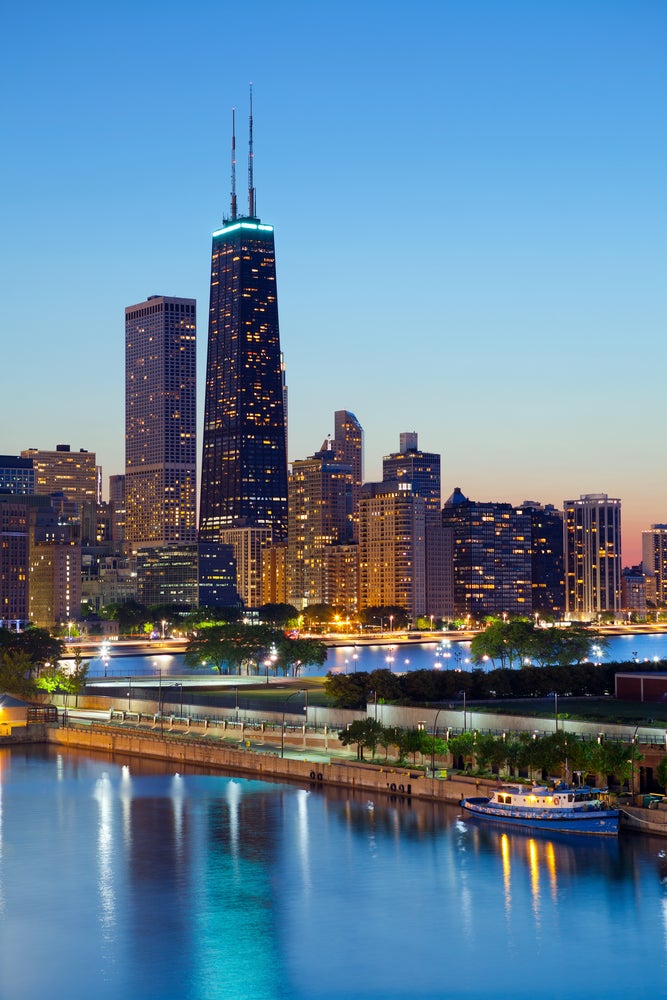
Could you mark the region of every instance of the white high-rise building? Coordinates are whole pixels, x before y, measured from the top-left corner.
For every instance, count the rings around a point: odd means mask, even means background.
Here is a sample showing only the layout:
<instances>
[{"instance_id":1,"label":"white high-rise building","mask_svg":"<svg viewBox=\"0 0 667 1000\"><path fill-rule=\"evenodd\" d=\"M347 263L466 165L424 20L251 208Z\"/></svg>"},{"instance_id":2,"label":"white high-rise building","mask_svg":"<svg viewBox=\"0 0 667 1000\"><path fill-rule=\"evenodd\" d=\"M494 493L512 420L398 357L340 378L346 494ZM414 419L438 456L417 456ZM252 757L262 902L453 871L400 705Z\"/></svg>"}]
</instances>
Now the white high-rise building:
<instances>
[{"instance_id":1,"label":"white high-rise building","mask_svg":"<svg viewBox=\"0 0 667 1000\"><path fill-rule=\"evenodd\" d=\"M621 516L621 501L601 493L581 495L578 500L564 501L564 543L566 615L572 619L587 620L608 612L620 615L622 607Z\"/></svg>"}]
</instances>

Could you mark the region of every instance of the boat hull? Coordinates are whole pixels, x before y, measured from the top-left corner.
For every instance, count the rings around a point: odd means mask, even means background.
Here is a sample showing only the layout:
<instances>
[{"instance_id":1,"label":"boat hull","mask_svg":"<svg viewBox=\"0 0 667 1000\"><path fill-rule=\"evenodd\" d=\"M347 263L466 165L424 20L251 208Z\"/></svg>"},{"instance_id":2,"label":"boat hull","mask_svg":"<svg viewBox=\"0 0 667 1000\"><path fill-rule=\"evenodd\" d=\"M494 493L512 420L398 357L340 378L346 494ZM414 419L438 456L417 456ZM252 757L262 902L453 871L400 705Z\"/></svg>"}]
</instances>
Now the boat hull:
<instances>
[{"instance_id":1,"label":"boat hull","mask_svg":"<svg viewBox=\"0 0 667 1000\"><path fill-rule=\"evenodd\" d=\"M619 828L619 812L615 810L594 810L588 811L569 809L528 809L523 807L505 808L490 804L488 799L468 798L461 802L462 807L471 815L482 820L523 829L533 829L545 832L602 836L617 836Z\"/></svg>"}]
</instances>

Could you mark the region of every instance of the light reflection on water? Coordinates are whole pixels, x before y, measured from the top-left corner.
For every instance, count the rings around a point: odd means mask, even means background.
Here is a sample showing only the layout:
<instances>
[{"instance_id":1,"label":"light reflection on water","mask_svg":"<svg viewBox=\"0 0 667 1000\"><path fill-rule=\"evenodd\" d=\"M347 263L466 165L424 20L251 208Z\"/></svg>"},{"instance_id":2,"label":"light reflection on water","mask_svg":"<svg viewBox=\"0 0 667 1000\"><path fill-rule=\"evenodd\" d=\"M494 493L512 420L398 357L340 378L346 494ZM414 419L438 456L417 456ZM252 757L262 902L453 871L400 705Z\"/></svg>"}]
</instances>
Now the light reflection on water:
<instances>
[{"instance_id":1,"label":"light reflection on water","mask_svg":"<svg viewBox=\"0 0 667 1000\"><path fill-rule=\"evenodd\" d=\"M454 669L470 670L469 642L452 642L444 654L438 643L412 643L396 645L391 665L395 673L422 669ZM110 643L110 657L107 662L106 676L118 678L124 676L151 675L157 678L160 671L163 679L189 672L189 668L184 666L182 654L155 653L143 656L126 656L114 655L114 645ZM326 663L320 668L307 668L302 672L308 676L325 675L329 669L338 672L369 671L387 668L387 645L330 647ZM663 634L612 636L601 662L628 662L634 659L650 661L667 658L667 633ZM89 662L89 677L96 678L105 677L105 663L98 655ZM173 686L164 691L165 699L173 699L176 695Z\"/></svg>"},{"instance_id":2,"label":"light reflection on water","mask_svg":"<svg viewBox=\"0 0 667 1000\"><path fill-rule=\"evenodd\" d=\"M580 996L628 997L643 989L656 996L667 976L667 842L651 838L537 837L462 819L453 808L203 774L140 761L125 762L41 748L0 753L0 997L86 996L205 1000L243 1000L397 998ZM36 941L45 961L35 961ZM561 975L567 986L555 988Z\"/></svg>"}]
</instances>

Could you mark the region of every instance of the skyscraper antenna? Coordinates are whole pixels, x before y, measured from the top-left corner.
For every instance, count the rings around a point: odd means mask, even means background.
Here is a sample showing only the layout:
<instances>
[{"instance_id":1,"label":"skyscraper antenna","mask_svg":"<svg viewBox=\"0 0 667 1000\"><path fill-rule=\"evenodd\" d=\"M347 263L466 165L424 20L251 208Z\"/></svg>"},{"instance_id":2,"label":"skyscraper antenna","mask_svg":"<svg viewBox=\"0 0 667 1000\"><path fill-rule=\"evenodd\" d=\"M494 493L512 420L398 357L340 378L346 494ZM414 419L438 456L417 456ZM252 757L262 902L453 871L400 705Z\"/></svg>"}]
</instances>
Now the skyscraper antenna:
<instances>
[{"instance_id":1,"label":"skyscraper antenna","mask_svg":"<svg viewBox=\"0 0 667 1000\"><path fill-rule=\"evenodd\" d=\"M236 155L235 132L235 109L232 107L232 137L231 160L231 219L234 220L237 218L237 206L236 183Z\"/></svg>"},{"instance_id":2,"label":"skyscraper antenna","mask_svg":"<svg viewBox=\"0 0 667 1000\"><path fill-rule=\"evenodd\" d=\"M249 148L248 171L248 179L249 187L248 194L249 218L255 217L255 199L254 176L253 128L252 86L252 81L250 84L250 103L249 126Z\"/></svg>"}]
</instances>

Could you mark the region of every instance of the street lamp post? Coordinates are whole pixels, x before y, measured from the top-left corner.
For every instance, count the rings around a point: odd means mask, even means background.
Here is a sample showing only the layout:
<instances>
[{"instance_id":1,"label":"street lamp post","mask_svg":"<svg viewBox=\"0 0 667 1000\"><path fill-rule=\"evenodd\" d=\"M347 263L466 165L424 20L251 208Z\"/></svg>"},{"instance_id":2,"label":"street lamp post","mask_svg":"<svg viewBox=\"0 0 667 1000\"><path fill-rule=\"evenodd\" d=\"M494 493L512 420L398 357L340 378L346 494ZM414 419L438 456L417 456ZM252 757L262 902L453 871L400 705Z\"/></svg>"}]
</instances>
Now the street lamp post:
<instances>
[{"instance_id":1,"label":"street lamp post","mask_svg":"<svg viewBox=\"0 0 667 1000\"><path fill-rule=\"evenodd\" d=\"M159 672L159 681L158 704L158 713L160 721L160 732L163 736L163 719L162 696L162 671L160 667Z\"/></svg>"},{"instance_id":2,"label":"street lamp post","mask_svg":"<svg viewBox=\"0 0 667 1000\"><path fill-rule=\"evenodd\" d=\"M293 692L285 699L283 711L282 715L281 732L281 758L285 757L284 756L284 743L285 723L286 705L289 699L303 693L302 689L297 691Z\"/></svg>"},{"instance_id":3,"label":"street lamp post","mask_svg":"<svg viewBox=\"0 0 667 1000\"><path fill-rule=\"evenodd\" d=\"M637 735L640 724L639 722L635 728L632 738L631 776L631 796L634 803L635 789L635 765L636 753Z\"/></svg>"},{"instance_id":4,"label":"street lamp post","mask_svg":"<svg viewBox=\"0 0 667 1000\"><path fill-rule=\"evenodd\" d=\"M431 771L434 778L435 766L435 744L437 729L437 722L440 712L443 710L441 706L437 711L434 719L432 735Z\"/></svg>"}]
</instances>

